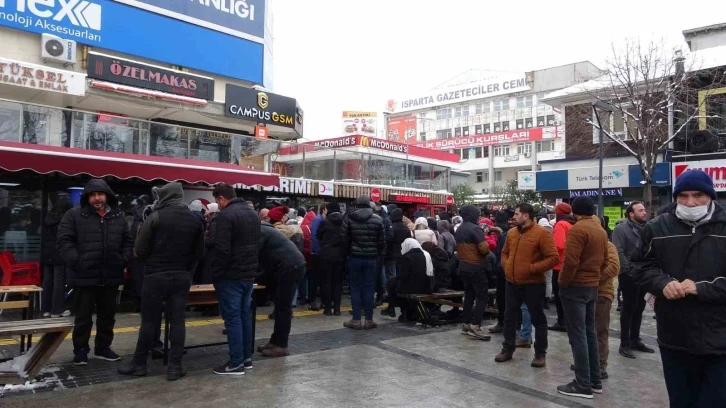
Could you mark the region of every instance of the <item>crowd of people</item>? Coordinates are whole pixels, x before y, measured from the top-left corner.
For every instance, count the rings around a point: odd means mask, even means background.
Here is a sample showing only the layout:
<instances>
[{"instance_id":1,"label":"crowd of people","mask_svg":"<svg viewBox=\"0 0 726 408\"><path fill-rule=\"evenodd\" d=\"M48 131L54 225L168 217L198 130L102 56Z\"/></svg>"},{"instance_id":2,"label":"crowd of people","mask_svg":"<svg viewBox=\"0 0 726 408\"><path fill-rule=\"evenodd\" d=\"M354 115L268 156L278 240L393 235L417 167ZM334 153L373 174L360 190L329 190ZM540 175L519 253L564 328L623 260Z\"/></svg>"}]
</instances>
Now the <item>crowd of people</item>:
<instances>
[{"instance_id":1,"label":"crowd of people","mask_svg":"<svg viewBox=\"0 0 726 408\"><path fill-rule=\"evenodd\" d=\"M721 255L726 252L726 213L719 204L709 175L694 169L678 177L673 192L675 202L660 209L650 222L644 204L632 202L610 236L607 220L597 216L594 202L587 196L556 205L553 218L539 216L530 203L517 204L511 217L504 210L490 215L471 205L462 206L455 217L445 212L432 219L417 213L412 222L396 205L384 206L361 195L344 214L337 202L324 203L312 210L273 206L255 212L253 205L237 197L232 186L219 183L212 192L216 202L208 205L206 215L184 203L181 185L174 182L153 190L153 199L129 228L118 208L116 197L104 180L92 180L85 186L80 208L60 201L45 220L57 244L47 250L52 283L67 265L74 292L74 365L87 364L93 310L97 312L94 356L115 362L121 358L111 349L118 287L123 281L125 266L140 266L144 278L139 293L142 320L135 355L118 369L125 375L145 375L149 353L159 345L161 316L164 304L171 324L168 380L184 377L183 361L186 301L192 282L214 283L229 345L229 362L213 369L219 375L240 375L252 368L253 351L251 301L255 281L264 282L273 293L275 326L269 342L256 350L268 357L287 356L293 305L307 303L327 316L340 316L344 279L349 285L353 316L343 326L354 330L375 330L374 308L387 301L381 315L393 317L400 308L399 321L416 321L418 314L405 295L460 290L464 293L461 312L456 308L443 314L435 305L430 312L461 318L463 334L486 342L501 333L503 348L495 357L497 364L511 361L517 348L535 348L531 367L545 368L549 331L567 332L572 351L575 380L556 389L564 395L588 398L603 391L603 380L608 378L608 339L612 304L622 293L620 355L633 360L639 353L655 353L639 336L647 294L654 296L660 351L672 407L726 406L726 321L722 310L726 300L726 273ZM49 315L62 315L62 293L50 282L45 297ZM482 325L487 307L497 305L497 324L485 330ZM558 315L550 327L544 311L552 299ZM489 299L490 288L496 288L495 299Z\"/></svg>"}]
</instances>

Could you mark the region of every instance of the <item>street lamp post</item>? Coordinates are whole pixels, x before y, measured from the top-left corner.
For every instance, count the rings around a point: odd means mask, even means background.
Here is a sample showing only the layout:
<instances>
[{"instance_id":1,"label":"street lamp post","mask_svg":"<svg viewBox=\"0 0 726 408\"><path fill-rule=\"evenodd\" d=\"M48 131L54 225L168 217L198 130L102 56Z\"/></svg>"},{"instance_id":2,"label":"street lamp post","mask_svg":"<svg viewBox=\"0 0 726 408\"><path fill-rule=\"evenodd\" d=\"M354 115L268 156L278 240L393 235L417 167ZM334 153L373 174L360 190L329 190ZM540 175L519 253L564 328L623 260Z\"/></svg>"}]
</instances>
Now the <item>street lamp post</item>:
<instances>
[{"instance_id":1,"label":"street lamp post","mask_svg":"<svg viewBox=\"0 0 726 408\"><path fill-rule=\"evenodd\" d=\"M603 180L603 173L604 145L603 147L604 139L604 133L600 117L598 113L598 109L605 112L612 113L612 106L602 101L598 100L592 103L592 109L598 125L599 131L599 156L598 199L598 215L602 217L604 214Z\"/></svg>"}]
</instances>

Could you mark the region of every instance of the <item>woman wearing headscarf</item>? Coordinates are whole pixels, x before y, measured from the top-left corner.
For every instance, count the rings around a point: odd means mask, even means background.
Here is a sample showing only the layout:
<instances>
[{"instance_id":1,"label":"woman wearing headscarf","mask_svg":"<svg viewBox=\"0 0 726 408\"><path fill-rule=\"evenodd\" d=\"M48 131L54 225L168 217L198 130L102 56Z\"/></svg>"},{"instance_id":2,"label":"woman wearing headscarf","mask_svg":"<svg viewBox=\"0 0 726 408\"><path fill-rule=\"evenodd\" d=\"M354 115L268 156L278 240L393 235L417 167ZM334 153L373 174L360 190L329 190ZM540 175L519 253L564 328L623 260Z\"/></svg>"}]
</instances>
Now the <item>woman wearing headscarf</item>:
<instances>
[{"instance_id":1,"label":"woman wearing headscarf","mask_svg":"<svg viewBox=\"0 0 726 408\"><path fill-rule=\"evenodd\" d=\"M454 231L455 233L456 231L463 221L462 217L460 216L456 216L452 217L452 223Z\"/></svg>"},{"instance_id":2,"label":"woman wearing headscarf","mask_svg":"<svg viewBox=\"0 0 726 408\"><path fill-rule=\"evenodd\" d=\"M428 220L424 217L420 217L415 220L414 237L420 244L427 242L431 242L438 246L438 240L437 240L435 232L429 228Z\"/></svg>"},{"instance_id":3,"label":"woman wearing headscarf","mask_svg":"<svg viewBox=\"0 0 726 408\"><path fill-rule=\"evenodd\" d=\"M437 223L437 229L439 234L438 238L438 247L442 249L447 255L449 259L454 256L455 249L456 243L454 236L450 233L450 225L448 221L442 220Z\"/></svg>"},{"instance_id":4,"label":"woman wearing headscarf","mask_svg":"<svg viewBox=\"0 0 726 408\"><path fill-rule=\"evenodd\" d=\"M381 315L395 317L395 307L401 307L402 315L399 321L411 320L414 316L408 310L410 306L406 303L398 301L398 294L428 294L432 292L433 286L434 269L431 257L428 252L424 251L418 241L412 238L408 238L403 242L401 251L402 257L397 264L397 272L396 277L391 279L388 284L388 296L389 307L381 311Z\"/></svg>"}]
</instances>

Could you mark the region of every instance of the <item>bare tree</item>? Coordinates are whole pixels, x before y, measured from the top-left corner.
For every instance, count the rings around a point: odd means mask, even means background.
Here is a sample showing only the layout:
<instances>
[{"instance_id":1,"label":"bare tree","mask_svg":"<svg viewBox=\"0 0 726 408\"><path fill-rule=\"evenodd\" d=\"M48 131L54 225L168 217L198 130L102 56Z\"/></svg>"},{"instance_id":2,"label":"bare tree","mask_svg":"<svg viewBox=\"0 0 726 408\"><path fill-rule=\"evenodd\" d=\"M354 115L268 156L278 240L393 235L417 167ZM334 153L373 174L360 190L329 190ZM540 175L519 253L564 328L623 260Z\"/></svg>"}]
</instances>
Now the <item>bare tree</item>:
<instances>
[{"instance_id":1,"label":"bare tree","mask_svg":"<svg viewBox=\"0 0 726 408\"><path fill-rule=\"evenodd\" d=\"M583 115L586 124L602 131L610 147L619 146L636 159L641 170L644 202L649 209L652 201L652 182L658 155L664 152L675 137L694 127L699 119L705 116L699 110L704 101L697 97L699 91L718 88L724 81L723 68L703 70L696 58L682 58L679 52L674 52L661 41L643 42L631 39L625 41L621 48L612 45L612 55L606 63L605 75L594 81L587 91L590 96L601 108L594 114ZM678 120L674 127L669 130L669 116ZM597 149L597 138L593 139L590 148Z\"/></svg>"}]
</instances>

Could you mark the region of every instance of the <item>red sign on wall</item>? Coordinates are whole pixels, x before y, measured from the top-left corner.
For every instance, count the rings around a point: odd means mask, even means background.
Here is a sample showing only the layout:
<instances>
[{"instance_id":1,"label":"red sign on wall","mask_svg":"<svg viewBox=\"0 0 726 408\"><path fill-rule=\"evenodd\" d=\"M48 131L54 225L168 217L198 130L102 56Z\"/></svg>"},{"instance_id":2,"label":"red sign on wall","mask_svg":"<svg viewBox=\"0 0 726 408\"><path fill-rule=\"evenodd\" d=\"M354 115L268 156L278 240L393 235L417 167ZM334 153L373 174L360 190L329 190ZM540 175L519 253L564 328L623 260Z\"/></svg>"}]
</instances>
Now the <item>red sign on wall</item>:
<instances>
[{"instance_id":1,"label":"red sign on wall","mask_svg":"<svg viewBox=\"0 0 726 408\"><path fill-rule=\"evenodd\" d=\"M454 197L450 195L446 197L446 205L449 206L453 205L454 203Z\"/></svg>"},{"instance_id":2,"label":"red sign on wall","mask_svg":"<svg viewBox=\"0 0 726 408\"><path fill-rule=\"evenodd\" d=\"M558 125L553 127L522 129L513 131L469 136L446 139L428 141L417 143L414 145L421 148L442 150L457 149L462 149L485 146L537 141L554 139L561 136L557 133L562 130Z\"/></svg>"},{"instance_id":3,"label":"red sign on wall","mask_svg":"<svg viewBox=\"0 0 726 408\"><path fill-rule=\"evenodd\" d=\"M404 116L395 116L387 118L387 139L393 141L414 144L417 140L417 120L416 115L406 115Z\"/></svg>"},{"instance_id":4,"label":"red sign on wall","mask_svg":"<svg viewBox=\"0 0 726 408\"><path fill-rule=\"evenodd\" d=\"M375 202L379 202L381 198L381 193L379 189L377 188L372 188L370 193L370 197L371 201Z\"/></svg>"},{"instance_id":5,"label":"red sign on wall","mask_svg":"<svg viewBox=\"0 0 726 408\"><path fill-rule=\"evenodd\" d=\"M388 201L395 202L415 203L424 204L429 204L429 196L418 196L403 194L390 194Z\"/></svg>"}]
</instances>

